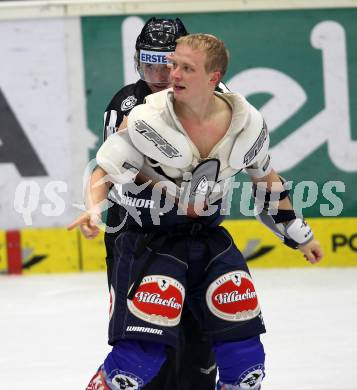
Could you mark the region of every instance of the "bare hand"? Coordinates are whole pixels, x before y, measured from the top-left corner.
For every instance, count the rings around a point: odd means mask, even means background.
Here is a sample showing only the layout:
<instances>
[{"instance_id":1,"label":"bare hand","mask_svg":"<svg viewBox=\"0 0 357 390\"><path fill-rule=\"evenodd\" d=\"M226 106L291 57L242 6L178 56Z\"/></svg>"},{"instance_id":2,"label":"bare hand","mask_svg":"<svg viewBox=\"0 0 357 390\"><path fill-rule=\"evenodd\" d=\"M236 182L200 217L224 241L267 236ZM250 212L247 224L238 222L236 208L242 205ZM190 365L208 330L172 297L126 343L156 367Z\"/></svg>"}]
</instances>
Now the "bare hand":
<instances>
[{"instance_id":1,"label":"bare hand","mask_svg":"<svg viewBox=\"0 0 357 390\"><path fill-rule=\"evenodd\" d=\"M323 252L319 242L315 240L313 240L298 248L303 254L306 259L307 260L312 264L319 262L323 257Z\"/></svg>"},{"instance_id":2,"label":"bare hand","mask_svg":"<svg viewBox=\"0 0 357 390\"><path fill-rule=\"evenodd\" d=\"M86 212L81 215L75 220L67 227L67 230L71 230L77 227L79 227L83 235L88 239L93 239L98 236L100 230L98 226L100 224L101 220L100 214L96 213L90 213Z\"/></svg>"}]
</instances>

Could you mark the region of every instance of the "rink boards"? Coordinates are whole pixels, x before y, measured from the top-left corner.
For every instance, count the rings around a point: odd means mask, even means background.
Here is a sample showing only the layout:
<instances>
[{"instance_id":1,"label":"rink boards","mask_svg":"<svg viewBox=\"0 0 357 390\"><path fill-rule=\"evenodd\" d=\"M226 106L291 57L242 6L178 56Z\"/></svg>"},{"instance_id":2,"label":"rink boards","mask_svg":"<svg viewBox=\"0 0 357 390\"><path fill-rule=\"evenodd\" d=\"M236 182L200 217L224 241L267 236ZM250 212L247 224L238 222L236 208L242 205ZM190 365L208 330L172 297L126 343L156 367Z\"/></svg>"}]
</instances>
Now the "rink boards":
<instances>
[{"instance_id":1,"label":"rink boards","mask_svg":"<svg viewBox=\"0 0 357 390\"><path fill-rule=\"evenodd\" d=\"M49 229L24 229L17 232L8 232L0 231L0 273L21 273L25 274L38 273L54 273L105 270L105 253L103 231L96 240L85 240L79 231L68 231L64 228L51 228ZM299 251L292 250L284 245L264 226L256 220L228 220L223 224L231 233L236 244L243 254L251 267L263 268L284 267L303 267L310 266L304 259ZM325 255L324 261L315 266L322 267L342 267L357 266L357 218L310 218L309 221L317 238L321 242Z\"/></svg>"}]
</instances>

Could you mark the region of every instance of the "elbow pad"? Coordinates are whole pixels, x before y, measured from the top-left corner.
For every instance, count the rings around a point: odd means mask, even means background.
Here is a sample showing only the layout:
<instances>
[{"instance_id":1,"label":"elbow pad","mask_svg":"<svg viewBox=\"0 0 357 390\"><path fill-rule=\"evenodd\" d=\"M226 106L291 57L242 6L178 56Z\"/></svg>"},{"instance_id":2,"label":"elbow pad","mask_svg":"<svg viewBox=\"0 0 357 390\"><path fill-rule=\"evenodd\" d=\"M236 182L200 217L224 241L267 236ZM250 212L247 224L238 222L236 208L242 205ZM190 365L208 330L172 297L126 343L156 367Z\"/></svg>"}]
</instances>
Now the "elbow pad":
<instances>
[{"instance_id":1,"label":"elbow pad","mask_svg":"<svg viewBox=\"0 0 357 390\"><path fill-rule=\"evenodd\" d=\"M109 137L102 145L98 151L96 156L97 164L110 175L112 182L122 184L133 182L136 176L144 164L144 159L143 154L138 151L133 145L126 131L122 131L116 133Z\"/></svg>"},{"instance_id":2,"label":"elbow pad","mask_svg":"<svg viewBox=\"0 0 357 390\"><path fill-rule=\"evenodd\" d=\"M265 225L286 245L296 250L300 246L309 243L313 238L313 234L312 230L305 220L296 216L294 210L277 210L276 214L272 215L269 210L263 209L261 212L256 214L256 218Z\"/></svg>"},{"instance_id":3,"label":"elbow pad","mask_svg":"<svg viewBox=\"0 0 357 390\"><path fill-rule=\"evenodd\" d=\"M255 199L256 218L265 225L286 245L296 250L300 245L304 245L313 239L313 234L311 228L303 218L298 217L293 209L289 210L285 210L277 208L280 200L281 200L289 196L289 186L282 177L280 179L283 186L282 191L267 191L261 183L253 185L253 195Z\"/></svg>"}]
</instances>

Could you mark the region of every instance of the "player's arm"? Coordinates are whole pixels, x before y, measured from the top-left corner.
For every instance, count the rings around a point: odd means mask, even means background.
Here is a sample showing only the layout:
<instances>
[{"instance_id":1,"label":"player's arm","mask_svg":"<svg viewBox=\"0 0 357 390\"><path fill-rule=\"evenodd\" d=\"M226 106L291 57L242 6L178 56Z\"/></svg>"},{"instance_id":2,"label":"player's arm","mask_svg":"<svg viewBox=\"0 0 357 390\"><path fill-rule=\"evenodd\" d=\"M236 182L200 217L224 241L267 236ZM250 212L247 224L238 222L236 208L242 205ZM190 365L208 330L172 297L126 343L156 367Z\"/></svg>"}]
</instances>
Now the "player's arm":
<instances>
[{"instance_id":1,"label":"player's arm","mask_svg":"<svg viewBox=\"0 0 357 390\"><path fill-rule=\"evenodd\" d=\"M269 144L269 135L266 124L261 115L255 108L251 106L249 121L246 127L247 138L241 137L236 149L234 144L233 151L237 151L234 155L235 159L239 154L239 146L244 152L244 160L249 161L245 168L253 183L253 194L255 199L256 213L256 218L264 224L289 247L300 250L308 261L315 263L321 260L323 255L320 245L314 238L312 230L305 220L295 212L289 198L289 189L286 184L284 179L277 174L272 167L271 159L268 152ZM246 142L246 148L242 147Z\"/></svg>"},{"instance_id":2,"label":"player's arm","mask_svg":"<svg viewBox=\"0 0 357 390\"><path fill-rule=\"evenodd\" d=\"M106 208L108 192L111 184L106 180L107 174L101 167L97 167L91 174L86 190L85 200L86 212L83 213L68 226L68 230L71 230L78 226L83 234L87 239L94 239L99 233L99 229L98 225L100 224L102 211Z\"/></svg>"},{"instance_id":3,"label":"player's arm","mask_svg":"<svg viewBox=\"0 0 357 390\"><path fill-rule=\"evenodd\" d=\"M260 178L252 176L253 186L253 191L258 211L257 218L268 227L287 245L301 251L306 259L311 263L316 263L322 259L323 255L319 242L314 239L312 230L304 219L296 215L289 197L289 192L284 183L284 181L272 168L269 174Z\"/></svg>"},{"instance_id":4,"label":"player's arm","mask_svg":"<svg viewBox=\"0 0 357 390\"><path fill-rule=\"evenodd\" d=\"M91 174L86 191L86 197L85 202L87 211L84 213L68 226L69 230L79 226L86 238L94 238L99 232L98 225L101 221L101 214L107 207L107 201L108 192L112 184L124 184L133 182L144 163L144 157L133 145L127 132L123 130L112 135L104 142L98 151L96 157L98 166Z\"/></svg>"},{"instance_id":5,"label":"player's arm","mask_svg":"<svg viewBox=\"0 0 357 390\"><path fill-rule=\"evenodd\" d=\"M112 183L106 180L108 177L107 173L99 166L97 166L92 173L87 186L85 203L87 211L79 216L79 217L68 226L68 230L79 227L84 236L88 239L94 239L99 233L98 225L101 221L101 213L106 207L108 192ZM123 130L127 127L127 116L123 115L122 113L112 109L111 105L109 105L104 114L103 129L103 138L104 143L110 135L116 132Z\"/></svg>"}]
</instances>

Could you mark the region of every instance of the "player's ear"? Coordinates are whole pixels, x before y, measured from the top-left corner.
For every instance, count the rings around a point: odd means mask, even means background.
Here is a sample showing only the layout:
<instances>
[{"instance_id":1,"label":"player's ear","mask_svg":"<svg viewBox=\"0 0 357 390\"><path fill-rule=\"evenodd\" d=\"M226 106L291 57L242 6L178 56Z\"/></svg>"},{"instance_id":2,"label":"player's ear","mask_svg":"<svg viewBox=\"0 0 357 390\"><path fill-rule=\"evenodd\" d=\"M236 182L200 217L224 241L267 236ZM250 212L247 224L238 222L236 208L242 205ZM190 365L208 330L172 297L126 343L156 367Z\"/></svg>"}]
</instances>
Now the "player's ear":
<instances>
[{"instance_id":1,"label":"player's ear","mask_svg":"<svg viewBox=\"0 0 357 390\"><path fill-rule=\"evenodd\" d=\"M214 71L214 73L213 71L210 79L210 82L216 86L219 84L221 77L221 72L219 71Z\"/></svg>"}]
</instances>

